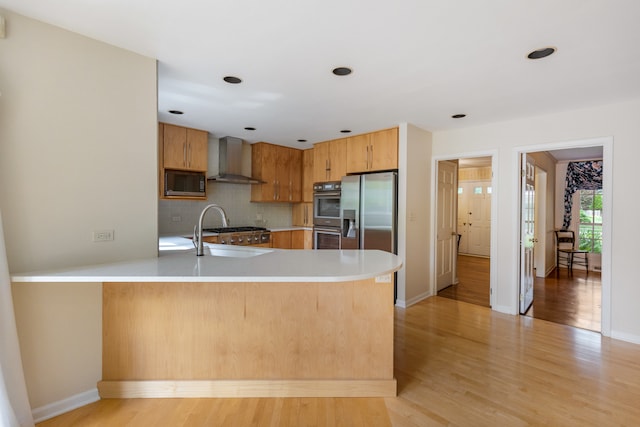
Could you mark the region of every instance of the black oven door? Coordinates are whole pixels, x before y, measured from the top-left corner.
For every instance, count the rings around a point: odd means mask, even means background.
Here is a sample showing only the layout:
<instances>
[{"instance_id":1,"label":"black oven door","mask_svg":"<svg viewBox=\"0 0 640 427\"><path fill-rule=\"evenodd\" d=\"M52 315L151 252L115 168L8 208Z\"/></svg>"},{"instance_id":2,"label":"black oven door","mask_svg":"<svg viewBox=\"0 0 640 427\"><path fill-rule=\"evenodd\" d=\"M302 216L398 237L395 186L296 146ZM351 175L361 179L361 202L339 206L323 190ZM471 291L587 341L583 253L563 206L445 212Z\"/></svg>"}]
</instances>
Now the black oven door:
<instances>
[{"instance_id":1,"label":"black oven door","mask_svg":"<svg viewBox=\"0 0 640 427\"><path fill-rule=\"evenodd\" d=\"M341 233L340 229L336 228L320 228L314 227L314 249L341 249Z\"/></svg>"}]
</instances>

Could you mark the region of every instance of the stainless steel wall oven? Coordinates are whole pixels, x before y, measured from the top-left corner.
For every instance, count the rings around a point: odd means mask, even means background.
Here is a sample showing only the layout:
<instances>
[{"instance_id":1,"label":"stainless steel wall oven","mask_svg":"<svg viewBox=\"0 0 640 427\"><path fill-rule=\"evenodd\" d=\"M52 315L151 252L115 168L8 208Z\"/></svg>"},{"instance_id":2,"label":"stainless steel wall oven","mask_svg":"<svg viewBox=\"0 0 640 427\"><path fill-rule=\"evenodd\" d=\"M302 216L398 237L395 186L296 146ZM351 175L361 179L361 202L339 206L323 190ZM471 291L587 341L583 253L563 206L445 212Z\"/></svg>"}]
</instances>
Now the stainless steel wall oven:
<instances>
[{"instance_id":1,"label":"stainless steel wall oven","mask_svg":"<svg viewBox=\"0 0 640 427\"><path fill-rule=\"evenodd\" d=\"M324 182L314 184L313 222L314 226L313 238L315 249L341 249L341 217L340 201L341 197L341 182Z\"/></svg>"}]
</instances>

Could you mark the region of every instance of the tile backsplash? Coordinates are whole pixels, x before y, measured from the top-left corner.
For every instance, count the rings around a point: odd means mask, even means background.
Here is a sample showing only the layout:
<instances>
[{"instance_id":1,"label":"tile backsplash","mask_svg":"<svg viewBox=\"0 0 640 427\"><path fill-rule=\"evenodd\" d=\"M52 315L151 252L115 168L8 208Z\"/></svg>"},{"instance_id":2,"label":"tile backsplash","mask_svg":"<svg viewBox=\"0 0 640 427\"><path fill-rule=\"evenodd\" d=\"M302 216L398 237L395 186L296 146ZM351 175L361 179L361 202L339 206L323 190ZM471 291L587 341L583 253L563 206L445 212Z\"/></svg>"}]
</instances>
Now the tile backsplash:
<instances>
[{"instance_id":1,"label":"tile backsplash","mask_svg":"<svg viewBox=\"0 0 640 427\"><path fill-rule=\"evenodd\" d=\"M291 213L291 203L250 203L251 185L244 184L218 183L208 182L208 196L207 201L179 200L160 200L158 212L159 235L185 234L191 234L203 208L208 204L214 203L220 205L226 212L231 226L251 226L258 225L273 228L290 226L292 222ZM206 227L218 227L222 225L220 217L215 211L209 211L204 220ZM267 221L264 226L260 220Z\"/></svg>"}]
</instances>

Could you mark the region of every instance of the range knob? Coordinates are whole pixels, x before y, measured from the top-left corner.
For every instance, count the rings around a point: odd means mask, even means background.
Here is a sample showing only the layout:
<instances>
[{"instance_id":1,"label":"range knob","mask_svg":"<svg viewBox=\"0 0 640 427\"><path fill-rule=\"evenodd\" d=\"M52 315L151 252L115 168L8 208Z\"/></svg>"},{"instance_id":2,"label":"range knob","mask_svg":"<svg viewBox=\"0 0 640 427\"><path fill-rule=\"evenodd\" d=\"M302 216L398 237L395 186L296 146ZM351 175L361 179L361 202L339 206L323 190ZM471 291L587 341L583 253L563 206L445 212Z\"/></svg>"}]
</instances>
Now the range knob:
<instances>
[{"instance_id":1,"label":"range knob","mask_svg":"<svg viewBox=\"0 0 640 427\"><path fill-rule=\"evenodd\" d=\"M226 244L226 241L223 239L221 239L220 242L220 244Z\"/></svg>"}]
</instances>

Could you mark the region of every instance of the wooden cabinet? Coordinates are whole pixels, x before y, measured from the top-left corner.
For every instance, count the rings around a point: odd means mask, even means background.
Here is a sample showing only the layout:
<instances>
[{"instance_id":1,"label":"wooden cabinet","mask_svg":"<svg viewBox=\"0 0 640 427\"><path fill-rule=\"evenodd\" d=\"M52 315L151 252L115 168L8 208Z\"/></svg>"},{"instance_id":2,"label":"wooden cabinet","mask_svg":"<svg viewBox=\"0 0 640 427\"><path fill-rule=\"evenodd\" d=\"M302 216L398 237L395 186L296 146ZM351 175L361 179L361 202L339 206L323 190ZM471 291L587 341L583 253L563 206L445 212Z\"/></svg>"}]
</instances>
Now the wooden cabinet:
<instances>
[{"instance_id":1,"label":"wooden cabinet","mask_svg":"<svg viewBox=\"0 0 640 427\"><path fill-rule=\"evenodd\" d=\"M314 148L302 151L302 202L313 202L313 194L314 172Z\"/></svg>"},{"instance_id":2,"label":"wooden cabinet","mask_svg":"<svg viewBox=\"0 0 640 427\"><path fill-rule=\"evenodd\" d=\"M163 167L166 169L172 169L198 171L206 172L208 163L208 133L204 131L166 124L162 124L161 128L163 133Z\"/></svg>"},{"instance_id":3,"label":"wooden cabinet","mask_svg":"<svg viewBox=\"0 0 640 427\"><path fill-rule=\"evenodd\" d=\"M292 224L297 226L313 227L313 202L308 202L306 203L297 203L292 206Z\"/></svg>"},{"instance_id":4,"label":"wooden cabinet","mask_svg":"<svg viewBox=\"0 0 640 427\"><path fill-rule=\"evenodd\" d=\"M339 181L347 173L346 166L346 154L347 138L335 140L314 144L314 182Z\"/></svg>"},{"instance_id":5,"label":"wooden cabinet","mask_svg":"<svg viewBox=\"0 0 640 427\"><path fill-rule=\"evenodd\" d=\"M271 231L271 243L273 248L284 249L292 249L292 231Z\"/></svg>"},{"instance_id":6,"label":"wooden cabinet","mask_svg":"<svg viewBox=\"0 0 640 427\"><path fill-rule=\"evenodd\" d=\"M199 200L206 199L206 196L200 197L172 196L165 196L164 192L165 182L165 169L182 170L206 173L208 165L208 133L204 131L177 126L163 123L158 123L158 155L159 165L158 169L159 195L161 199L194 199Z\"/></svg>"},{"instance_id":7,"label":"wooden cabinet","mask_svg":"<svg viewBox=\"0 0 640 427\"><path fill-rule=\"evenodd\" d=\"M313 237L312 230L290 230L286 231L271 231L271 247L279 249L312 249L312 239Z\"/></svg>"},{"instance_id":8,"label":"wooden cabinet","mask_svg":"<svg viewBox=\"0 0 640 427\"><path fill-rule=\"evenodd\" d=\"M302 150L292 148L288 148L289 154L289 182L287 187L288 193L288 201L293 203L302 201L302 190L303 168L303 154Z\"/></svg>"},{"instance_id":9,"label":"wooden cabinet","mask_svg":"<svg viewBox=\"0 0 640 427\"><path fill-rule=\"evenodd\" d=\"M398 128L392 128L371 133L351 137L347 138L346 163L346 169L347 173L357 173L395 169L398 168Z\"/></svg>"},{"instance_id":10,"label":"wooden cabinet","mask_svg":"<svg viewBox=\"0 0 640 427\"><path fill-rule=\"evenodd\" d=\"M302 150L261 142L252 144L252 176L265 182L261 184L252 184L251 197L251 202L300 202L302 197Z\"/></svg>"},{"instance_id":11,"label":"wooden cabinet","mask_svg":"<svg viewBox=\"0 0 640 427\"><path fill-rule=\"evenodd\" d=\"M293 230L291 238L291 249L313 249L312 235L312 230Z\"/></svg>"}]
</instances>

